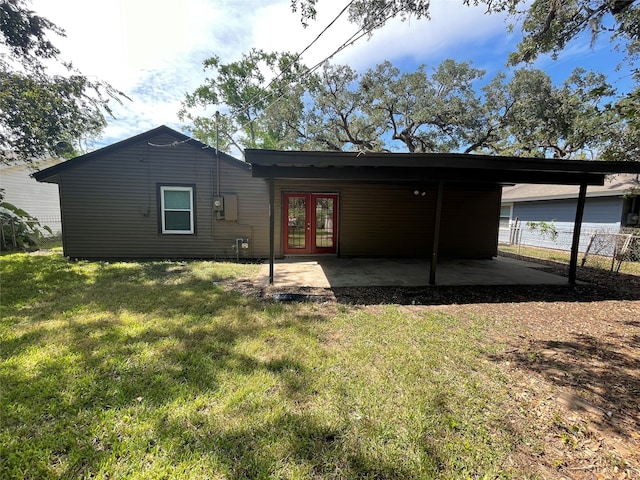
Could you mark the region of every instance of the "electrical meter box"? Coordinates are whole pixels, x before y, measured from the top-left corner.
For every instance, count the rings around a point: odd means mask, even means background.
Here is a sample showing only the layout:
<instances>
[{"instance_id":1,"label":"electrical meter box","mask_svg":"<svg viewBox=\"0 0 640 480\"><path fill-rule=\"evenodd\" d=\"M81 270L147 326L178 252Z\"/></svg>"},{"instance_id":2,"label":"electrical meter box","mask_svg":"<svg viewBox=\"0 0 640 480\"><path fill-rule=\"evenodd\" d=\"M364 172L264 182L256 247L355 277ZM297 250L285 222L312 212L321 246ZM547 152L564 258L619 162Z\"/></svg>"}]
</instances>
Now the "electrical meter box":
<instances>
[{"instance_id":1,"label":"electrical meter box","mask_svg":"<svg viewBox=\"0 0 640 480\"><path fill-rule=\"evenodd\" d=\"M238 221L238 196L235 194L223 194L224 216L224 220L229 221Z\"/></svg>"},{"instance_id":2,"label":"electrical meter box","mask_svg":"<svg viewBox=\"0 0 640 480\"><path fill-rule=\"evenodd\" d=\"M224 198L222 197L214 197L213 204L213 209L216 215L216 219L224 219Z\"/></svg>"},{"instance_id":3,"label":"electrical meter box","mask_svg":"<svg viewBox=\"0 0 640 480\"><path fill-rule=\"evenodd\" d=\"M238 199L236 194L223 194L222 196L214 197L213 204L213 209L216 215L216 219L228 221L238 221Z\"/></svg>"}]
</instances>

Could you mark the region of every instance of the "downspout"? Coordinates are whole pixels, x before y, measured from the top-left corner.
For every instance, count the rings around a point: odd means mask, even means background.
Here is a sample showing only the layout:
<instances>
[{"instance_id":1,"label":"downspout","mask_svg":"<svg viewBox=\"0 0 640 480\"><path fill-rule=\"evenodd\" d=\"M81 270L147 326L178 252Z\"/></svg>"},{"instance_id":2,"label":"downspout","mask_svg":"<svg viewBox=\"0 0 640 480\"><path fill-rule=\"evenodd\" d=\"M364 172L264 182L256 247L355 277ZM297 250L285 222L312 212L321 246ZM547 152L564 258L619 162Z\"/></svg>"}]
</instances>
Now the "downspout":
<instances>
[{"instance_id":1,"label":"downspout","mask_svg":"<svg viewBox=\"0 0 640 480\"><path fill-rule=\"evenodd\" d=\"M575 285L576 281L577 267L578 254L584 210L586 198L587 184L583 182L580 187L575 219L571 252L569 270L569 278L568 280L570 284Z\"/></svg>"}]
</instances>

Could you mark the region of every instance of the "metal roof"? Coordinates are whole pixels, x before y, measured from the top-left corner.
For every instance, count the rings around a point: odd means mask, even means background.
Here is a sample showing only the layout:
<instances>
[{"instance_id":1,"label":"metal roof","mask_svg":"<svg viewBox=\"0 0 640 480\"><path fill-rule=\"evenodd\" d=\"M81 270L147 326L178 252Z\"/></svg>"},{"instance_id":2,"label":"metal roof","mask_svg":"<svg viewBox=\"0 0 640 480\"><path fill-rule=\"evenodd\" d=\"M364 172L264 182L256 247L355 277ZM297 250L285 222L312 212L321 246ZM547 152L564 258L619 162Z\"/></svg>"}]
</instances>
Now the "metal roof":
<instances>
[{"instance_id":1,"label":"metal roof","mask_svg":"<svg viewBox=\"0 0 640 480\"><path fill-rule=\"evenodd\" d=\"M252 165L253 176L280 178L335 179L358 181L445 181L468 182L559 184L574 185L603 185L605 175L615 173L640 173L640 162L620 162L572 160L448 153L375 153L307 151L284 151L249 149L245 152L245 160Z\"/></svg>"}]
</instances>

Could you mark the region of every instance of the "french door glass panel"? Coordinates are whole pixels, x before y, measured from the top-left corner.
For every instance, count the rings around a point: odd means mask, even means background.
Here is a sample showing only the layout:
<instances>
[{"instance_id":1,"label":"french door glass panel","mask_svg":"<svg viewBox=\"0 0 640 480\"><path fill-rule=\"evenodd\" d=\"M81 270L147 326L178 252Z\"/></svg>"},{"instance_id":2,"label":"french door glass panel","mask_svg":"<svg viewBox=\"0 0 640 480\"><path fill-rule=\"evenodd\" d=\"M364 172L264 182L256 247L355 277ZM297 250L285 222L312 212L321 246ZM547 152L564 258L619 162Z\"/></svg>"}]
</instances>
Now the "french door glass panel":
<instances>
[{"instance_id":1,"label":"french door glass panel","mask_svg":"<svg viewBox=\"0 0 640 480\"><path fill-rule=\"evenodd\" d=\"M284 197L284 213L285 217L284 230L284 253L291 254L305 254L336 253L337 226L336 217L338 196L334 194L286 193Z\"/></svg>"},{"instance_id":2,"label":"french door glass panel","mask_svg":"<svg viewBox=\"0 0 640 480\"><path fill-rule=\"evenodd\" d=\"M287 200L288 227L287 230L287 245L288 249L306 249L308 244L307 237L307 197L289 196Z\"/></svg>"},{"instance_id":3,"label":"french door glass panel","mask_svg":"<svg viewBox=\"0 0 640 480\"><path fill-rule=\"evenodd\" d=\"M334 198L330 197L316 197L315 200L315 246L318 248L334 248L334 218Z\"/></svg>"}]
</instances>

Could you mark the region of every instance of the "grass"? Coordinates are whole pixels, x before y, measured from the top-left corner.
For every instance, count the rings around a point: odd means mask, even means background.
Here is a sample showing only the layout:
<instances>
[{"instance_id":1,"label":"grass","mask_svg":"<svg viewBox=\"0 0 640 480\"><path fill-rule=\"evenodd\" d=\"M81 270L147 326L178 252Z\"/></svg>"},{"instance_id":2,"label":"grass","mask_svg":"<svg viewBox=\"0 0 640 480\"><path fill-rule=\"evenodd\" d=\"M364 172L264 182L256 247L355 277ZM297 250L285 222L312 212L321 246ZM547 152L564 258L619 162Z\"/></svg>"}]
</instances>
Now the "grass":
<instances>
[{"instance_id":1,"label":"grass","mask_svg":"<svg viewBox=\"0 0 640 480\"><path fill-rule=\"evenodd\" d=\"M444 313L413 312L392 306L371 310L337 306L334 312L318 304L278 304L263 302L224 290L221 280L254 274L257 266L207 262L70 262L58 254L42 255L11 254L0 257L2 289L0 336L0 479L81 478L377 478L523 478L504 464L520 440L505 415L509 392L505 378L483 358L485 325L479 320L463 321Z\"/></svg>"}]
</instances>

